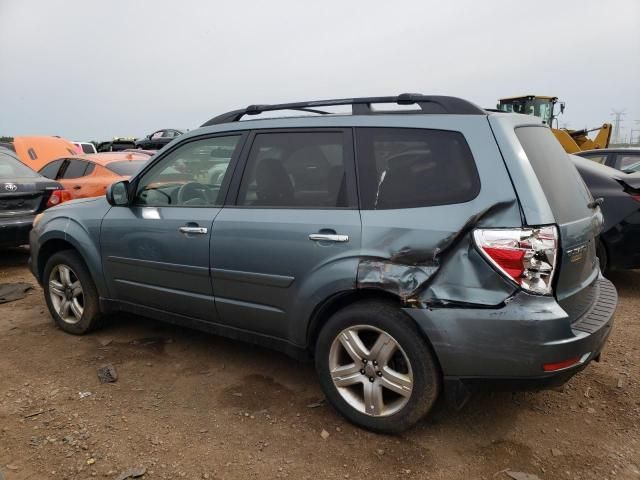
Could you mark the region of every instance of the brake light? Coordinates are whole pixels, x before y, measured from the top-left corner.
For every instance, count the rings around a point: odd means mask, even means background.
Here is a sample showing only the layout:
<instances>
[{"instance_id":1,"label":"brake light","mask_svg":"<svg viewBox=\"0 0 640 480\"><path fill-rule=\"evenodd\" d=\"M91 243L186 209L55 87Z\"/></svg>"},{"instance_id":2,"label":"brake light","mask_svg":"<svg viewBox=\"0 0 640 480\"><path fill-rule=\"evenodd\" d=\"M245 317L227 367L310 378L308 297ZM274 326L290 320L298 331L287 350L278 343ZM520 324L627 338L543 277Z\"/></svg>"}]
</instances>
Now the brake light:
<instances>
[{"instance_id":1,"label":"brake light","mask_svg":"<svg viewBox=\"0 0 640 480\"><path fill-rule=\"evenodd\" d=\"M478 248L485 258L503 274L525 290L533 293L548 295L552 293L552 281L555 269L558 246L558 232L555 226L511 229L475 229L474 234L474 240Z\"/></svg>"},{"instance_id":2,"label":"brake light","mask_svg":"<svg viewBox=\"0 0 640 480\"><path fill-rule=\"evenodd\" d=\"M54 190L49 198L47 202L47 207L51 207L67 201L71 199L71 193L65 190Z\"/></svg>"},{"instance_id":3,"label":"brake light","mask_svg":"<svg viewBox=\"0 0 640 480\"><path fill-rule=\"evenodd\" d=\"M632 198L635 200L640 202L640 194L638 195L632 195Z\"/></svg>"}]
</instances>

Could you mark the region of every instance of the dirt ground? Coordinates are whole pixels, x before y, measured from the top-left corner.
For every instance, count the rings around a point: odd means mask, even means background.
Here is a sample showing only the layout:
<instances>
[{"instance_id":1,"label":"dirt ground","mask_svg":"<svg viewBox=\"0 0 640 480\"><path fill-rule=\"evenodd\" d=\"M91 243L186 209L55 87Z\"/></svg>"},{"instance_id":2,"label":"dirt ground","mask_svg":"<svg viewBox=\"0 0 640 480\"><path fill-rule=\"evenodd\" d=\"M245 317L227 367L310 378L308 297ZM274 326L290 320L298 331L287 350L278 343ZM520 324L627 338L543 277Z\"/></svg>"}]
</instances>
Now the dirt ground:
<instances>
[{"instance_id":1,"label":"dirt ground","mask_svg":"<svg viewBox=\"0 0 640 480\"><path fill-rule=\"evenodd\" d=\"M118 317L103 330L84 337L69 336L56 328L47 313L41 290L27 270L24 251L0 252L0 282L28 281L35 286L25 299L0 305L0 480L118 478L128 469L139 468L145 479L242 479L246 478L337 479L350 478L509 479L508 471L528 473L542 479L640 479L640 271L612 274L620 295L616 326L600 363L593 363L561 390L533 393L479 393L458 413L442 404L417 427L400 436L375 435L346 423L330 406L325 405L311 364L300 364L279 353L135 317ZM116 383L100 384L95 369L111 362L120 376Z\"/></svg>"}]
</instances>

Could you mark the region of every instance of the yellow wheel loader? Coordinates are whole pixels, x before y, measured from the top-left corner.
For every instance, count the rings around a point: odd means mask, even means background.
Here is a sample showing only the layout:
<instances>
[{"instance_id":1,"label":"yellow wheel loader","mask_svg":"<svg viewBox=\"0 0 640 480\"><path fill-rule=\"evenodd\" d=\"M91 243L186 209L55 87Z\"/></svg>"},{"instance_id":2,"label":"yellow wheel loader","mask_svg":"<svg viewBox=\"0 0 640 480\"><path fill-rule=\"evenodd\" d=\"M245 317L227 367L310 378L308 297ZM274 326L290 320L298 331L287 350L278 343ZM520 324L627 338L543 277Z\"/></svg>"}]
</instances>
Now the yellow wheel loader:
<instances>
[{"instance_id":1,"label":"yellow wheel loader","mask_svg":"<svg viewBox=\"0 0 640 480\"><path fill-rule=\"evenodd\" d=\"M556 137L567 153L575 153L580 151L607 148L609 144L612 128L611 124L605 123L601 127L590 129L574 130L557 128L558 124L557 116L564 112L565 104L558 101L557 97L546 96L526 95L527 96L504 98L499 100L497 107L500 111L510 112L533 115L540 118L551 127ZM592 139L587 135L593 132L598 132ZM556 106L559 103L559 112L556 112ZM554 119L556 124L554 129Z\"/></svg>"}]
</instances>

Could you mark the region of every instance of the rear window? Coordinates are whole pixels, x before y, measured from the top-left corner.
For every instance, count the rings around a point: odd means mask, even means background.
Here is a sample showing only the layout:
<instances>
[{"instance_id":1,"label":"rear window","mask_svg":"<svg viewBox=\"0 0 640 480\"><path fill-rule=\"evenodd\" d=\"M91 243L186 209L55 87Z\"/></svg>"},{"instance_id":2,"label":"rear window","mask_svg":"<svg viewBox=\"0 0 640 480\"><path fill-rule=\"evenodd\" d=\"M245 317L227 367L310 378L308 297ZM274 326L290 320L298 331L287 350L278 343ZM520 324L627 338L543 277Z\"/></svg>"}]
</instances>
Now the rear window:
<instances>
[{"instance_id":1,"label":"rear window","mask_svg":"<svg viewBox=\"0 0 640 480\"><path fill-rule=\"evenodd\" d=\"M106 165L107 169L121 176L131 176L138 172L146 162L145 160L132 160L128 161L124 161L112 162Z\"/></svg>"},{"instance_id":2,"label":"rear window","mask_svg":"<svg viewBox=\"0 0 640 480\"><path fill-rule=\"evenodd\" d=\"M480 181L474 160L469 147L463 135L459 132L438 130L390 128L358 128L356 132L357 155L361 208L373 210L424 207L467 202L475 198L480 190Z\"/></svg>"},{"instance_id":3,"label":"rear window","mask_svg":"<svg viewBox=\"0 0 640 480\"><path fill-rule=\"evenodd\" d=\"M584 218L591 213L587 205L591 200L591 196L580 175L574 166L569 157L558 141L548 128L540 126L516 127L515 132L541 185L557 223L566 223Z\"/></svg>"},{"instance_id":4,"label":"rear window","mask_svg":"<svg viewBox=\"0 0 640 480\"><path fill-rule=\"evenodd\" d=\"M39 175L19 160L7 152L0 151L0 179L7 180L22 178L31 178L36 177Z\"/></svg>"}]
</instances>

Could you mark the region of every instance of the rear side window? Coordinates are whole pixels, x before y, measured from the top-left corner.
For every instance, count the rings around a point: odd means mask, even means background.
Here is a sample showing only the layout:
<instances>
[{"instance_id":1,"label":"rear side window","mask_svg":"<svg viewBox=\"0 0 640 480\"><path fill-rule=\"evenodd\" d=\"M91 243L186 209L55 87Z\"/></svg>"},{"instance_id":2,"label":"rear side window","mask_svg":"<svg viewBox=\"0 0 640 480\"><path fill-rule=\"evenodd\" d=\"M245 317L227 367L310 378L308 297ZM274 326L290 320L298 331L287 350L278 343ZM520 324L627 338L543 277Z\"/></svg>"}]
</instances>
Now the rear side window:
<instances>
[{"instance_id":1,"label":"rear side window","mask_svg":"<svg viewBox=\"0 0 640 480\"><path fill-rule=\"evenodd\" d=\"M463 135L459 132L422 129L378 128L360 128L356 130L357 161L360 192L361 208L372 210L424 207L467 202L475 198L480 190L480 181L474 160L469 147Z\"/></svg>"},{"instance_id":2,"label":"rear side window","mask_svg":"<svg viewBox=\"0 0 640 480\"><path fill-rule=\"evenodd\" d=\"M95 149L93 145L91 144L83 143L85 144L81 144L82 149L84 153L95 153Z\"/></svg>"},{"instance_id":3,"label":"rear side window","mask_svg":"<svg viewBox=\"0 0 640 480\"><path fill-rule=\"evenodd\" d=\"M48 164L38 172L43 176L50 179L55 180L58 174L59 170L61 166L65 159L60 159L52 162Z\"/></svg>"},{"instance_id":4,"label":"rear side window","mask_svg":"<svg viewBox=\"0 0 640 480\"><path fill-rule=\"evenodd\" d=\"M87 168L91 165L89 162L78 160L69 160L61 178L66 179L70 179L79 178L86 175ZM93 170L93 168L90 169Z\"/></svg>"},{"instance_id":5,"label":"rear side window","mask_svg":"<svg viewBox=\"0 0 640 480\"><path fill-rule=\"evenodd\" d=\"M260 133L256 136L251 148L239 192L238 205L261 207L288 208L343 208L349 206L347 179L347 158L350 158L351 151L345 141L346 135L342 132L317 132Z\"/></svg>"},{"instance_id":6,"label":"rear side window","mask_svg":"<svg viewBox=\"0 0 640 480\"><path fill-rule=\"evenodd\" d=\"M591 201L590 195L582 179L565 151L552 133L549 128L539 126L517 127L515 132L540 183L556 221L560 223L566 223L584 218L591 214L587 205Z\"/></svg>"}]
</instances>

